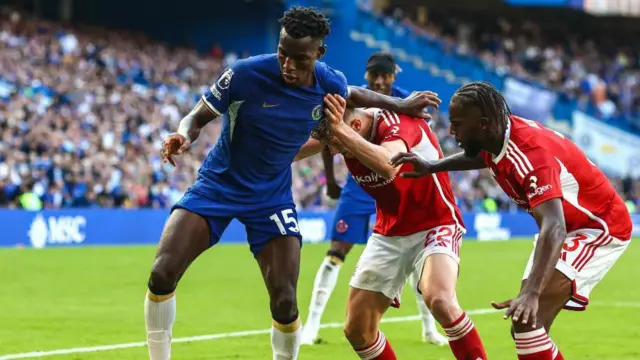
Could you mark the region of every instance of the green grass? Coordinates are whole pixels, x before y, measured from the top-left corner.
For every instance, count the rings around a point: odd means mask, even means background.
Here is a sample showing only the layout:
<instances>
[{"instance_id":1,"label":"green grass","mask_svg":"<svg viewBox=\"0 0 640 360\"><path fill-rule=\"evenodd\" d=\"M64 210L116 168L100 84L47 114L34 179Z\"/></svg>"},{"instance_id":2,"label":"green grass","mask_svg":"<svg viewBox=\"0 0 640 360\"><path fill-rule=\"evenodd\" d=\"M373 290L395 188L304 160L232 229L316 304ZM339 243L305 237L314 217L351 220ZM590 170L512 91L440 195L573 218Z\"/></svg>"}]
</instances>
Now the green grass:
<instances>
[{"instance_id":1,"label":"green grass","mask_svg":"<svg viewBox=\"0 0 640 360\"><path fill-rule=\"evenodd\" d=\"M1 301L0 306L0 355L28 352L144 341L143 302L148 274L155 249L151 247L11 249L0 250ZM178 312L173 337L180 337L270 328L267 295L256 264L246 246L222 246L212 249L197 260L185 276L178 290ZM584 313L563 312L555 324L551 335L568 359L604 359L627 360L640 358L640 351L635 344L640 336L640 312L640 289L636 286L640 273L637 261L640 255L640 248L633 243L617 264L592 294L593 305ZM458 293L462 305L466 310L489 308L491 300L504 300L517 294L520 278L532 246L530 241L491 242L487 243L466 241L462 250L462 264ZM174 359L271 359L268 334L250 336L174 344ZM421 343L419 322L383 323L382 328L401 359L453 359L448 347L440 348ZM509 334L509 325L498 313L473 316L491 359L515 359L514 346ZM326 344L302 348L300 359L356 359L339 328L322 330L321 335ZM304 245L299 290L299 304L305 319L315 273L326 251L327 244ZM348 281L362 247L349 256L322 322L341 322L344 318ZM144 359L147 355L144 346L130 349L54 356L58 359ZM414 315L417 311L411 294L406 290L402 309L388 311L387 317Z\"/></svg>"}]
</instances>

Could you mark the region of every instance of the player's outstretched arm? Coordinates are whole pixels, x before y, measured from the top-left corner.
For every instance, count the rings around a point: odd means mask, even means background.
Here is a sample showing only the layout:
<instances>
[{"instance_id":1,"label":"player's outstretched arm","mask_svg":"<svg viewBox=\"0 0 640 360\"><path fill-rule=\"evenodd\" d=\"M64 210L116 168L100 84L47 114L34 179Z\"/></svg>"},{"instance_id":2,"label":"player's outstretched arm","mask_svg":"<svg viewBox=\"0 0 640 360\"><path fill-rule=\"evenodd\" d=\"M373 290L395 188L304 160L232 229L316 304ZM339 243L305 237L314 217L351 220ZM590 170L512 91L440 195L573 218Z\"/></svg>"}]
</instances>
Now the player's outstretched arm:
<instances>
[{"instance_id":1,"label":"player's outstretched arm","mask_svg":"<svg viewBox=\"0 0 640 360\"><path fill-rule=\"evenodd\" d=\"M168 162L175 166L177 165L173 157L175 155L181 155L183 152L188 151L192 143L197 139L202 128L208 123L218 117L218 116L204 104L203 100L200 100L188 115L187 115L180 121L177 132L170 134L163 141L162 156L164 163Z\"/></svg>"},{"instance_id":2,"label":"player's outstretched arm","mask_svg":"<svg viewBox=\"0 0 640 360\"><path fill-rule=\"evenodd\" d=\"M198 137L202 128L219 116L211 110L206 105L202 99L201 99L194 107L189 114L188 114L180 121L177 133L183 136L191 142L195 142Z\"/></svg>"},{"instance_id":3,"label":"player's outstretched arm","mask_svg":"<svg viewBox=\"0 0 640 360\"><path fill-rule=\"evenodd\" d=\"M535 249L532 267L530 275L517 298L510 302L504 302L505 305L493 304L495 308L504 308L508 304L509 308L505 314L505 319L511 316L513 321L528 324L535 328L537 324L538 299L552 275L561 253L563 245L567 235L561 198L552 198L541 203L533 208L533 215L540 226L540 231Z\"/></svg>"},{"instance_id":4,"label":"player's outstretched arm","mask_svg":"<svg viewBox=\"0 0 640 360\"><path fill-rule=\"evenodd\" d=\"M325 144L318 140L311 138L304 144L303 144L294 158L294 161L298 161L307 158L316 154L322 151L325 146Z\"/></svg>"},{"instance_id":5,"label":"player's outstretched arm","mask_svg":"<svg viewBox=\"0 0 640 360\"><path fill-rule=\"evenodd\" d=\"M468 157L463 152L450 156L438 161L432 162L423 159L415 153L400 152L393 156L390 162L390 166L397 167L405 163L410 163L414 165L414 172L402 172L400 177L412 178L416 178L438 172L459 171L482 169L486 168L486 164L480 156L472 157Z\"/></svg>"},{"instance_id":6,"label":"player's outstretched arm","mask_svg":"<svg viewBox=\"0 0 640 360\"><path fill-rule=\"evenodd\" d=\"M348 97L348 105L350 108L365 107L371 107L384 109L414 117L429 119L432 117L425 111L428 107L432 107L437 110L441 101L435 93L428 91L415 92L405 99L400 99L388 96L371 91L362 87L353 86L349 86Z\"/></svg>"}]
</instances>

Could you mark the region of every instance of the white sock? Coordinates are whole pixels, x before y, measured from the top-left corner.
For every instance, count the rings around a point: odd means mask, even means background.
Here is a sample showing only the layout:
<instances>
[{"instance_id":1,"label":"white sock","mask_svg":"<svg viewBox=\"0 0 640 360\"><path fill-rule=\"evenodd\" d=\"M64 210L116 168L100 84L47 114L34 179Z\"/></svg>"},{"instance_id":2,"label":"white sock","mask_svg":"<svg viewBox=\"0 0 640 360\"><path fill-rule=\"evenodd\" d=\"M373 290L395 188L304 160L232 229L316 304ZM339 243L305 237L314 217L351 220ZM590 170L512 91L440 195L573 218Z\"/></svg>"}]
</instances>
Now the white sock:
<instances>
[{"instance_id":1,"label":"white sock","mask_svg":"<svg viewBox=\"0 0 640 360\"><path fill-rule=\"evenodd\" d=\"M417 304L419 312L421 317L422 329L423 334L433 333L437 333L436 323L435 319L424 302L423 296L419 293L418 288L420 274L416 271L412 271L410 278L410 283L413 290L416 296Z\"/></svg>"},{"instance_id":2,"label":"white sock","mask_svg":"<svg viewBox=\"0 0 640 360\"><path fill-rule=\"evenodd\" d=\"M292 323L287 325L283 325L273 321L271 336L271 342L273 353L273 360L296 360L298 356L300 346L301 330L301 322L299 318Z\"/></svg>"},{"instance_id":3,"label":"white sock","mask_svg":"<svg viewBox=\"0 0 640 360\"><path fill-rule=\"evenodd\" d=\"M144 305L144 312L146 324L147 340L150 360L169 360L171 353L171 347L172 327L175 320L176 306L176 301L174 293L160 296L147 292Z\"/></svg>"},{"instance_id":4,"label":"white sock","mask_svg":"<svg viewBox=\"0 0 640 360\"><path fill-rule=\"evenodd\" d=\"M313 291L310 305L308 318L305 326L315 330L319 328L322 316L328 301L332 292L335 288L341 266L341 264L335 264L328 259L330 258L325 258L318 271L315 278Z\"/></svg>"}]
</instances>

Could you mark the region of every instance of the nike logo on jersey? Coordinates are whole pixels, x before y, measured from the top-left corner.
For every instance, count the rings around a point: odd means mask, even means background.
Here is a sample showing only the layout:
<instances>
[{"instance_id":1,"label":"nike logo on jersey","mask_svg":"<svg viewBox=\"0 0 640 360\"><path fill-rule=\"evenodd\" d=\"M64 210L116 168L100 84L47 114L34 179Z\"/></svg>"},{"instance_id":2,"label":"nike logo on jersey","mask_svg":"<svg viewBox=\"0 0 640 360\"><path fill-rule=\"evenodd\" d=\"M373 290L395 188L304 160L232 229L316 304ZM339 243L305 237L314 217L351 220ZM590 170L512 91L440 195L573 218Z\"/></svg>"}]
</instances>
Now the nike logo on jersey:
<instances>
[{"instance_id":1,"label":"nike logo on jersey","mask_svg":"<svg viewBox=\"0 0 640 360\"><path fill-rule=\"evenodd\" d=\"M271 108L279 106L279 104L268 104L265 102L263 102L262 107L265 108Z\"/></svg>"}]
</instances>

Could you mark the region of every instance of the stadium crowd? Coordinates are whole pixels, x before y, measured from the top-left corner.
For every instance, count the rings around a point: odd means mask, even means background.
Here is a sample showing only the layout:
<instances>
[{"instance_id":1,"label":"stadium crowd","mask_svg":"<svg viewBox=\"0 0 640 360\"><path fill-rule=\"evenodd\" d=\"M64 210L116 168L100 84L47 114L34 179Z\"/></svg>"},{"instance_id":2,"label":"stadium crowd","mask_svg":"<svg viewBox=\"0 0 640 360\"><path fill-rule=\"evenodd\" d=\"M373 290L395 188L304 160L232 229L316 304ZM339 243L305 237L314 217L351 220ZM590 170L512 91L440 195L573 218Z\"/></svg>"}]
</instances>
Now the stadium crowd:
<instances>
[{"instance_id":1,"label":"stadium crowd","mask_svg":"<svg viewBox=\"0 0 640 360\"><path fill-rule=\"evenodd\" d=\"M198 54L194 49L170 48L138 34L91 28L76 29L28 18L15 12L3 12L0 32L0 207L20 207L30 209L80 207L167 208L177 201L195 178L197 169L220 133L220 123L209 123L189 153L179 157L177 170L161 162L160 153L162 139L176 128L181 116L186 114L224 67L237 59L237 54L224 52L217 46L208 54ZM485 171L452 174L452 182L457 199L464 210L516 209ZM321 158L317 156L293 164L294 198L299 208L325 208L334 205L324 194L325 177ZM436 118L434 128L442 141L445 152L455 151L456 145L448 135L447 125ZM617 186L636 202L640 196L640 183L613 179ZM337 179L344 179L347 172L339 157L335 157ZM485 57L498 64L505 59L496 49Z\"/></svg>"},{"instance_id":2,"label":"stadium crowd","mask_svg":"<svg viewBox=\"0 0 640 360\"><path fill-rule=\"evenodd\" d=\"M401 23L408 26L411 30L428 38L442 40L448 51L479 57L485 67L502 75L508 74L535 82L557 91L563 97L576 100L579 107L585 109L592 107L600 117L610 121L625 122L624 127L640 133L640 53L635 46L623 46L611 41L611 37L603 37L606 41L584 38L568 27L561 32L546 29L540 24L530 20L522 21L475 13L471 16L457 16L451 13L443 14L422 4L415 9L404 9L390 5L381 11L388 26Z\"/></svg>"}]
</instances>

